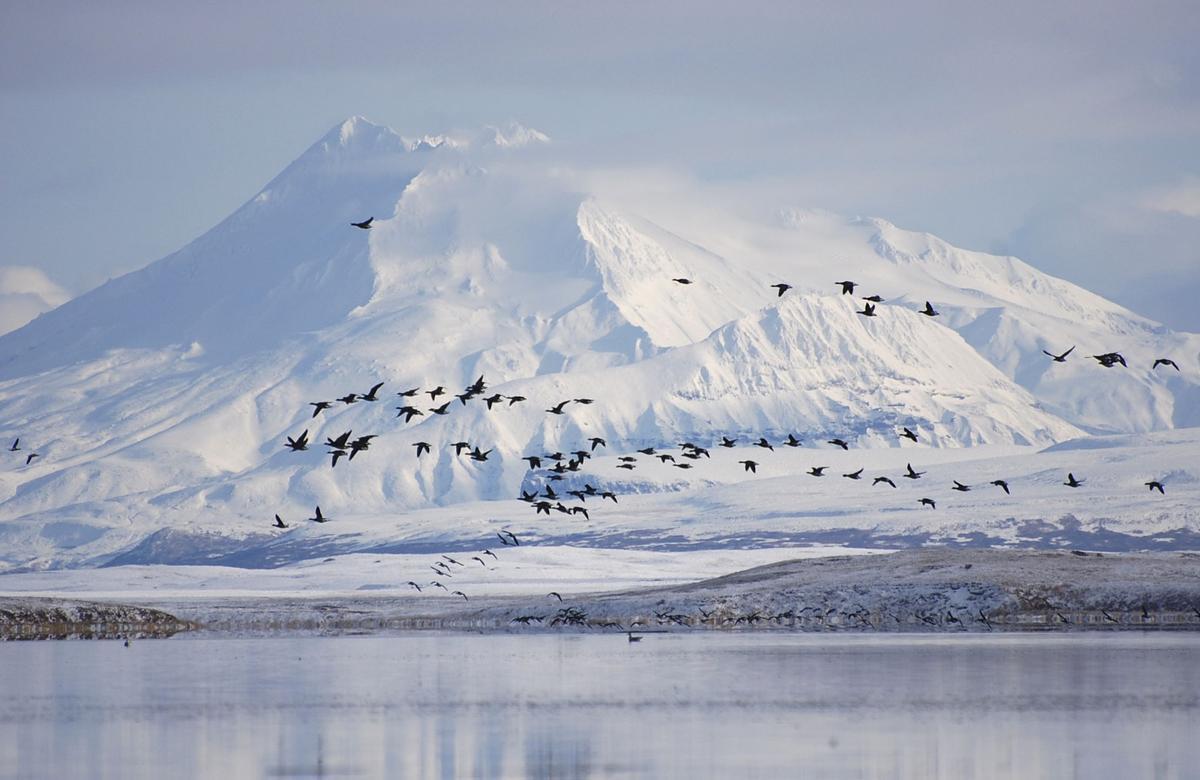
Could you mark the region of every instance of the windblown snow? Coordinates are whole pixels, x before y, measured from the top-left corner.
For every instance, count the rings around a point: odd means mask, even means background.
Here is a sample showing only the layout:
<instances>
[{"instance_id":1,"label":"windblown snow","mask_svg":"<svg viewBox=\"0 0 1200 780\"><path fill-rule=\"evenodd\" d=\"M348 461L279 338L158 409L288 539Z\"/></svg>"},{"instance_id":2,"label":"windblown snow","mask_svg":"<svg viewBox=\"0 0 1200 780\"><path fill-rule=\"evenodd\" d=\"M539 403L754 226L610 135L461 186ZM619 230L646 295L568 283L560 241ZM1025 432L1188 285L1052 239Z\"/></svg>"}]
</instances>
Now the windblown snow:
<instances>
[{"instance_id":1,"label":"windblown snow","mask_svg":"<svg viewBox=\"0 0 1200 780\"><path fill-rule=\"evenodd\" d=\"M540 155L551 139L515 124L468 136L408 138L356 116L334 128L232 215L180 251L63 304L0 339L0 433L21 451L0 453L0 567L20 570L130 563L217 563L270 567L337 553L470 548L508 527L548 545L659 549L827 543L863 546L950 541L1054 543L1106 530L1129 539L1168 532L1184 547L1195 537L1200 496L1200 335L1178 333L1013 258L968 251L882 221L787 208L767 213L635 203L586 188ZM588 501L589 517L538 515L514 499L520 489L589 484L619 493L620 503ZM557 484L529 470L522 456L583 449L592 436L607 442L580 472ZM321 441L347 431L377 435L369 450L332 468ZM685 470L634 452L647 446L673 452L686 439L712 451ZM460 402L453 395L482 374L493 392L525 402ZM366 391L380 381L380 402L339 403L314 418L310 403ZM306 429L314 443L308 452L289 453L282 443ZM1120 350L1130 365L1103 368L1089 355ZM482 463L454 453L457 440L492 452ZM396 392L442 385L446 396L402 398ZM1060 485L1068 469L1089 478L1084 490ZM861 315L866 294L884 298L872 319ZM909 462L929 472L920 482L899 477ZM317 503L334 519L325 525L305 521ZM972 493L948 493L952 479L977 481ZM395 415L405 403L424 412L408 424ZM1168 492L1149 496L1142 482L1162 478ZM901 483L896 489L870 484L881 473ZM1002 476L1012 484L1011 496L986 483ZM870 472L861 483L840 476L863 466ZM927 300L942 314L934 319L916 313ZM762 463L756 476L737 464L748 457ZM750 446L761 436L776 443L774 453ZM618 456L637 456L634 469L618 470ZM1044 356L1075 346L1066 364ZM859 282L852 296L834 284L844 278ZM916 444L896 437L904 426L920 435ZM739 439L735 449L716 448L721 435ZM819 464L831 469L822 480L804 474ZM1182 370L1150 366L1169 355ZM292 527L271 529L276 512ZM769 284L794 285L782 298ZM349 225L374 216L369 231ZM781 447L788 433L804 446ZM935 495L936 511L916 502Z\"/></svg>"}]
</instances>

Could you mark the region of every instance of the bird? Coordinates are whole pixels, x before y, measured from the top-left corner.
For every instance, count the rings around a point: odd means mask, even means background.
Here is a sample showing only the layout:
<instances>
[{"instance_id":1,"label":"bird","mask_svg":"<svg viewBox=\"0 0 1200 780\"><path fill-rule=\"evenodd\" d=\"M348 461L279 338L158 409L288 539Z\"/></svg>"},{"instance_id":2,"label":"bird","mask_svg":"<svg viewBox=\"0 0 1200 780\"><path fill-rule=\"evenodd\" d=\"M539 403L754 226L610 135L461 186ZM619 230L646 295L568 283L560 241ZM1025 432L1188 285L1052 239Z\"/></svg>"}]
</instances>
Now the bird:
<instances>
[{"instance_id":1,"label":"bird","mask_svg":"<svg viewBox=\"0 0 1200 780\"><path fill-rule=\"evenodd\" d=\"M1160 481L1153 480L1143 483L1148 487L1150 491L1158 490L1161 494L1165 494L1163 485Z\"/></svg>"},{"instance_id":2,"label":"bird","mask_svg":"<svg viewBox=\"0 0 1200 780\"><path fill-rule=\"evenodd\" d=\"M628 470L633 470L637 467L631 463L621 463L616 468Z\"/></svg>"},{"instance_id":3,"label":"bird","mask_svg":"<svg viewBox=\"0 0 1200 780\"><path fill-rule=\"evenodd\" d=\"M616 494L610 491L605 491L600 493L602 499L611 499L614 503L618 503L618 500Z\"/></svg>"},{"instance_id":4,"label":"bird","mask_svg":"<svg viewBox=\"0 0 1200 780\"><path fill-rule=\"evenodd\" d=\"M273 527L282 528L288 528L289 526L283 522L279 514L274 514L275 522Z\"/></svg>"},{"instance_id":5,"label":"bird","mask_svg":"<svg viewBox=\"0 0 1200 780\"><path fill-rule=\"evenodd\" d=\"M555 405L550 408L545 410L546 412L551 414L560 415L564 413L564 407L571 401L564 401Z\"/></svg>"},{"instance_id":6,"label":"bird","mask_svg":"<svg viewBox=\"0 0 1200 780\"><path fill-rule=\"evenodd\" d=\"M362 229L369 229L372 227L373 217L369 217L369 218L361 222L355 222L349 223L353 226Z\"/></svg>"},{"instance_id":7,"label":"bird","mask_svg":"<svg viewBox=\"0 0 1200 780\"><path fill-rule=\"evenodd\" d=\"M1152 370L1157 368L1160 365L1164 365L1172 367L1179 371L1179 367L1173 360L1166 358L1157 358L1152 366Z\"/></svg>"},{"instance_id":8,"label":"bird","mask_svg":"<svg viewBox=\"0 0 1200 780\"><path fill-rule=\"evenodd\" d=\"M758 464L756 461L750 460L746 460L742 461L738 461L738 463L743 465L746 472L756 473L756 469Z\"/></svg>"},{"instance_id":9,"label":"bird","mask_svg":"<svg viewBox=\"0 0 1200 780\"><path fill-rule=\"evenodd\" d=\"M755 445L773 451L773 447L765 438L761 437L758 442L757 441Z\"/></svg>"},{"instance_id":10,"label":"bird","mask_svg":"<svg viewBox=\"0 0 1200 780\"><path fill-rule=\"evenodd\" d=\"M808 474L815 477L819 477L824 476L824 470L829 467L825 466L813 466L808 473Z\"/></svg>"},{"instance_id":11,"label":"bird","mask_svg":"<svg viewBox=\"0 0 1200 780\"><path fill-rule=\"evenodd\" d=\"M656 455L655 448L651 447L640 449L636 452L647 455Z\"/></svg>"},{"instance_id":12,"label":"bird","mask_svg":"<svg viewBox=\"0 0 1200 780\"><path fill-rule=\"evenodd\" d=\"M1059 355L1056 355L1043 349L1044 354L1052 358L1054 362L1065 363L1067 357L1075 348L1074 344L1072 347Z\"/></svg>"},{"instance_id":13,"label":"bird","mask_svg":"<svg viewBox=\"0 0 1200 780\"><path fill-rule=\"evenodd\" d=\"M412 581L408 581L407 585L408 584L413 587L419 592L423 591L422 590L420 586L416 583Z\"/></svg>"},{"instance_id":14,"label":"bird","mask_svg":"<svg viewBox=\"0 0 1200 780\"><path fill-rule=\"evenodd\" d=\"M1119 362L1122 366L1127 367L1126 359L1119 353L1113 352L1090 356L1099 361L1103 367L1110 368Z\"/></svg>"},{"instance_id":15,"label":"bird","mask_svg":"<svg viewBox=\"0 0 1200 780\"><path fill-rule=\"evenodd\" d=\"M1002 479L998 479L990 482L991 485L999 487L1003 489L1006 494L1010 494L1008 483Z\"/></svg>"},{"instance_id":16,"label":"bird","mask_svg":"<svg viewBox=\"0 0 1200 780\"><path fill-rule=\"evenodd\" d=\"M541 468L542 462L540 457L536 456L527 456L521 459L527 461L529 461L529 469L537 469Z\"/></svg>"},{"instance_id":17,"label":"bird","mask_svg":"<svg viewBox=\"0 0 1200 780\"><path fill-rule=\"evenodd\" d=\"M413 444L417 451L417 457L419 458L423 453L427 453L431 452L431 445L426 442L421 441Z\"/></svg>"},{"instance_id":18,"label":"bird","mask_svg":"<svg viewBox=\"0 0 1200 780\"><path fill-rule=\"evenodd\" d=\"M494 450L481 451L477 445L470 455L471 459L477 462L483 462L488 460L488 455Z\"/></svg>"},{"instance_id":19,"label":"bird","mask_svg":"<svg viewBox=\"0 0 1200 780\"><path fill-rule=\"evenodd\" d=\"M396 417L405 416L405 424L411 421L414 416L424 416L424 412L410 406L403 406L401 407L397 407L398 413Z\"/></svg>"},{"instance_id":20,"label":"bird","mask_svg":"<svg viewBox=\"0 0 1200 780\"><path fill-rule=\"evenodd\" d=\"M589 405L594 403L594 399L588 398L576 398L571 400L575 402L584 405Z\"/></svg>"},{"instance_id":21,"label":"bird","mask_svg":"<svg viewBox=\"0 0 1200 780\"><path fill-rule=\"evenodd\" d=\"M315 508L315 513L314 517L308 519L311 521L321 523L328 522L330 518L326 517L322 513L321 509L318 504Z\"/></svg>"},{"instance_id":22,"label":"bird","mask_svg":"<svg viewBox=\"0 0 1200 780\"><path fill-rule=\"evenodd\" d=\"M920 504L928 506L932 509L936 509L936 504L934 500L929 498L922 498L919 502Z\"/></svg>"},{"instance_id":23,"label":"bird","mask_svg":"<svg viewBox=\"0 0 1200 780\"><path fill-rule=\"evenodd\" d=\"M545 497L554 500L558 498L558 494L554 491L552 486L547 486L544 493Z\"/></svg>"},{"instance_id":24,"label":"bird","mask_svg":"<svg viewBox=\"0 0 1200 780\"><path fill-rule=\"evenodd\" d=\"M332 407L332 402L324 401L318 402L310 402L309 405L314 407L312 418L314 418L321 412Z\"/></svg>"},{"instance_id":25,"label":"bird","mask_svg":"<svg viewBox=\"0 0 1200 780\"><path fill-rule=\"evenodd\" d=\"M482 551L484 555L485 554L489 555L495 559L498 560L498 556L496 556L493 552L488 549L485 549Z\"/></svg>"},{"instance_id":26,"label":"bird","mask_svg":"<svg viewBox=\"0 0 1200 780\"><path fill-rule=\"evenodd\" d=\"M731 439L723 436L718 446L728 448L732 448L736 446L736 439Z\"/></svg>"},{"instance_id":27,"label":"bird","mask_svg":"<svg viewBox=\"0 0 1200 780\"><path fill-rule=\"evenodd\" d=\"M378 400L377 393L380 388L386 383L380 382L375 385L365 394L359 396L360 400L371 402L374 402Z\"/></svg>"},{"instance_id":28,"label":"bird","mask_svg":"<svg viewBox=\"0 0 1200 780\"><path fill-rule=\"evenodd\" d=\"M885 299L876 294L869 296L863 296L862 299L863 300L875 303L879 303L884 302Z\"/></svg>"},{"instance_id":29,"label":"bird","mask_svg":"<svg viewBox=\"0 0 1200 780\"><path fill-rule=\"evenodd\" d=\"M591 450L593 451L599 446L607 447L607 443L606 440L600 437L593 437L589 439L591 446Z\"/></svg>"},{"instance_id":30,"label":"bird","mask_svg":"<svg viewBox=\"0 0 1200 780\"><path fill-rule=\"evenodd\" d=\"M12 445L10 446L9 451L14 452L20 451L19 443L20 439L19 437L14 440Z\"/></svg>"},{"instance_id":31,"label":"bird","mask_svg":"<svg viewBox=\"0 0 1200 780\"><path fill-rule=\"evenodd\" d=\"M693 283L690 279L681 277L682 278L673 278L672 281L682 285L689 285Z\"/></svg>"},{"instance_id":32,"label":"bird","mask_svg":"<svg viewBox=\"0 0 1200 780\"><path fill-rule=\"evenodd\" d=\"M508 396L509 406L511 406L518 402L522 402L528 400L523 396L521 396Z\"/></svg>"},{"instance_id":33,"label":"bird","mask_svg":"<svg viewBox=\"0 0 1200 780\"><path fill-rule=\"evenodd\" d=\"M307 450L309 442L308 439L308 430L306 429L299 436L294 439L291 437L287 437L287 442L284 446L290 449L294 452L303 451Z\"/></svg>"},{"instance_id":34,"label":"bird","mask_svg":"<svg viewBox=\"0 0 1200 780\"><path fill-rule=\"evenodd\" d=\"M504 397L501 394L497 393L489 397L483 399L486 405L486 408L490 411L494 404L498 403L503 400Z\"/></svg>"},{"instance_id":35,"label":"bird","mask_svg":"<svg viewBox=\"0 0 1200 780\"><path fill-rule=\"evenodd\" d=\"M328 437L324 445L333 449L343 449L348 446L349 438L352 434L352 431L346 431L340 435L335 439Z\"/></svg>"},{"instance_id":36,"label":"bird","mask_svg":"<svg viewBox=\"0 0 1200 780\"><path fill-rule=\"evenodd\" d=\"M340 398L336 399L338 401L348 405L356 403L359 399L358 395L354 393L350 393Z\"/></svg>"},{"instance_id":37,"label":"bird","mask_svg":"<svg viewBox=\"0 0 1200 780\"><path fill-rule=\"evenodd\" d=\"M440 415L444 415L448 414L448 408L451 402L447 402L441 406L429 409L429 411L435 414Z\"/></svg>"},{"instance_id":38,"label":"bird","mask_svg":"<svg viewBox=\"0 0 1200 780\"><path fill-rule=\"evenodd\" d=\"M934 309L929 301L925 301L925 307L923 310L919 310L918 313L927 316L932 317L939 316L940 313Z\"/></svg>"},{"instance_id":39,"label":"bird","mask_svg":"<svg viewBox=\"0 0 1200 780\"><path fill-rule=\"evenodd\" d=\"M864 310L857 313L863 316L870 317L876 316L875 309L875 305L869 302L864 304Z\"/></svg>"},{"instance_id":40,"label":"bird","mask_svg":"<svg viewBox=\"0 0 1200 780\"><path fill-rule=\"evenodd\" d=\"M971 487L962 483L961 483L956 480L952 480L954 483L954 487L951 489L961 492L966 492L971 490Z\"/></svg>"},{"instance_id":41,"label":"bird","mask_svg":"<svg viewBox=\"0 0 1200 780\"><path fill-rule=\"evenodd\" d=\"M826 441L830 444L841 447L844 450L848 450L848 443L838 438Z\"/></svg>"},{"instance_id":42,"label":"bird","mask_svg":"<svg viewBox=\"0 0 1200 780\"><path fill-rule=\"evenodd\" d=\"M861 468L854 472L849 473L841 475L845 478L856 480L861 479L862 474L865 469Z\"/></svg>"},{"instance_id":43,"label":"bird","mask_svg":"<svg viewBox=\"0 0 1200 780\"><path fill-rule=\"evenodd\" d=\"M901 434L898 435L903 438L907 438L914 442L918 441L918 435L906 427L904 427Z\"/></svg>"},{"instance_id":44,"label":"bird","mask_svg":"<svg viewBox=\"0 0 1200 780\"><path fill-rule=\"evenodd\" d=\"M471 446L468 442L464 441L460 441L451 444L455 449L456 456L460 456L465 448L469 451Z\"/></svg>"},{"instance_id":45,"label":"bird","mask_svg":"<svg viewBox=\"0 0 1200 780\"><path fill-rule=\"evenodd\" d=\"M1062 484L1074 488L1081 486L1084 482L1084 480L1076 480L1072 473L1069 472L1067 481Z\"/></svg>"},{"instance_id":46,"label":"bird","mask_svg":"<svg viewBox=\"0 0 1200 780\"><path fill-rule=\"evenodd\" d=\"M347 455L346 451L342 449L331 450L328 454L332 456L331 467L335 467L339 459Z\"/></svg>"},{"instance_id":47,"label":"bird","mask_svg":"<svg viewBox=\"0 0 1200 780\"><path fill-rule=\"evenodd\" d=\"M429 391L424 391L430 396L432 402L440 395L445 395L445 388L439 385L439 386Z\"/></svg>"},{"instance_id":48,"label":"bird","mask_svg":"<svg viewBox=\"0 0 1200 780\"><path fill-rule=\"evenodd\" d=\"M456 590L456 591L451 592L451 595L458 595L463 597L465 601L469 601L469 599L466 595L466 594L461 591Z\"/></svg>"},{"instance_id":49,"label":"bird","mask_svg":"<svg viewBox=\"0 0 1200 780\"><path fill-rule=\"evenodd\" d=\"M688 463L675 463L673 464L676 468L685 469L691 469L692 465Z\"/></svg>"},{"instance_id":50,"label":"bird","mask_svg":"<svg viewBox=\"0 0 1200 780\"><path fill-rule=\"evenodd\" d=\"M414 397L419 391L419 387L416 387L403 391L398 392L397 395L404 397Z\"/></svg>"},{"instance_id":51,"label":"bird","mask_svg":"<svg viewBox=\"0 0 1200 780\"><path fill-rule=\"evenodd\" d=\"M441 557L447 561L461 567L465 567L465 565L449 556L442 553Z\"/></svg>"},{"instance_id":52,"label":"bird","mask_svg":"<svg viewBox=\"0 0 1200 780\"><path fill-rule=\"evenodd\" d=\"M563 600L560 594L556 592L551 592L547 594L547 597L553 597L557 598L560 604Z\"/></svg>"},{"instance_id":53,"label":"bird","mask_svg":"<svg viewBox=\"0 0 1200 780\"><path fill-rule=\"evenodd\" d=\"M430 584L436 587L442 588L444 590L448 590L448 588L447 588L439 582L433 580Z\"/></svg>"},{"instance_id":54,"label":"bird","mask_svg":"<svg viewBox=\"0 0 1200 780\"><path fill-rule=\"evenodd\" d=\"M784 283L778 283L769 286L778 290L778 297L782 297L789 289L793 289L791 285Z\"/></svg>"},{"instance_id":55,"label":"bird","mask_svg":"<svg viewBox=\"0 0 1200 780\"><path fill-rule=\"evenodd\" d=\"M895 483L889 478L885 476L881 476L879 477L875 477L873 481L873 486L881 483L885 483L889 485L894 488L896 487Z\"/></svg>"},{"instance_id":56,"label":"bird","mask_svg":"<svg viewBox=\"0 0 1200 780\"><path fill-rule=\"evenodd\" d=\"M798 447L802 445L802 441L796 438L793 434L789 433L787 439L782 442L783 445L791 447Z\"/></svg>"},{"instance_id":57,"label":"bird","mask_svg":"<svg viewBox=\"0 0 1200 780\"><path fill-rule=\"evenodd\" d=\"M919 478L926 472L916 472L910 464L906 464L907 468L907 472L901 476L914 480Z\"/></svg>"},{"instance_id":58,"label":"bird","mask_svg":"<svg viewBox=\"0 0 1200 780\"><path fill-rule=\"evenodd\" d=\"M847 294L852 295L856 286L858 286L857 282L849 281L842 281L834 283L839 286L840 284L843 296Z\"/></svg>"},{"instance_id":59,"label":"bird","mask_svg":"<svg viewBox=\"0 0 1200 780\"><path fill-rule=\"evenodd\" d=\"M514 546L520 546L520 543L518 539L512 532L506 530L502 532L508 536Z\"/></svg>"}]
</instances>

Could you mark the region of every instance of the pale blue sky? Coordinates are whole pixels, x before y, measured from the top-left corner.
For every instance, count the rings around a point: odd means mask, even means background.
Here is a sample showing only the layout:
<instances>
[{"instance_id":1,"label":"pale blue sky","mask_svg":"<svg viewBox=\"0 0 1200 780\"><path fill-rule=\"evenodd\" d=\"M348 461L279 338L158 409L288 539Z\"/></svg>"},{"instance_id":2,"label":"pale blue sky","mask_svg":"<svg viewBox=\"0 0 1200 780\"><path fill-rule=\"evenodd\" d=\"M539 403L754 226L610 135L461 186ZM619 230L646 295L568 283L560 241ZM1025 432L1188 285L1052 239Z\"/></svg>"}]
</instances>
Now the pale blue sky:
<instances>
[{"instance_id":1,"label":"pale blue sky","mask_svg":"<svg viewBox=\"0 0 1200 780\"><path fill-rule=\"evenodd\" d=\"M100 3L7 2L0 6L0 236L0 265L35 265L75 293L172 251L222 219L337 121L358 113L414 136L513 120L547 131L578 164L669 166L705 178L785 185L792 204L883 217L970 248L1007 251L1177 327L1200 330L1200 315L1185 305L1200 292L1200 18L1196 3L1016 3L999 8L965 3L541 3L117 2Z\"/></svg>"}]
</instances>

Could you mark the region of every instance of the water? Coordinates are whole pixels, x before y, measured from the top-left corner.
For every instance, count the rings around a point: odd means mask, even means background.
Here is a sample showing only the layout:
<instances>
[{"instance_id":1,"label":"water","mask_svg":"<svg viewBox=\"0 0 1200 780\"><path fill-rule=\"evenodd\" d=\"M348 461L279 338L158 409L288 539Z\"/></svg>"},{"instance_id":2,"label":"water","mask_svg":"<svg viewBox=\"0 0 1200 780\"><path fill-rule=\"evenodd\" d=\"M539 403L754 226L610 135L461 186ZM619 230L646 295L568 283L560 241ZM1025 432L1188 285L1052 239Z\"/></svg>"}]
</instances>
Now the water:
<instances>
[{"instance_id":1,"label":"water","mask_svg":"<svg viewBox=\"0 0 1200 780\"><path fill-rule=\"evenodd\" d=\"M383 778L574 777L702 778L805 777L868 778L919 777L1183 778L1200 776L1200 637L1187 635L1072 635L924 637L709 634L652 635L633 645L622 636L487 636L454 634L324 638L145 640L124 648L120 642L45 642L0 644L0 777L176 778L343 777Z\"/></svg>"}]
</instances>

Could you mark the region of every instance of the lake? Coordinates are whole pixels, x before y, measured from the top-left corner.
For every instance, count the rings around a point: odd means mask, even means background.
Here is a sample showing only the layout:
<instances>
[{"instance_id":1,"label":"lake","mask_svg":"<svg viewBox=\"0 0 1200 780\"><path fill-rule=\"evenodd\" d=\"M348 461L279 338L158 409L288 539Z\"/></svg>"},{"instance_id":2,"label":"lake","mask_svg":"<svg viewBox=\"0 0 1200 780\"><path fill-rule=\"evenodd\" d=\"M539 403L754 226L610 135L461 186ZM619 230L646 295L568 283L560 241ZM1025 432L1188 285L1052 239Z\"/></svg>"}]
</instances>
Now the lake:
<instances>
[{"instance_id":1,"label":"lake","mask_svg":"<svg viewBox=\"0 0 1200 780\"><path fill-rule=\"evenodd\" d=\"M633 645L622 635L524 635L409 634L392 636L273 638L176 638L167 640L9 643L0 646L0 777L176 778L343 777L386 778L753 778L757 777L912 778L1184 778L1200 774L1200 635L1103 634L927 636L811 635L709 632L648 636Z\"/></svg>"}]
</instances>

